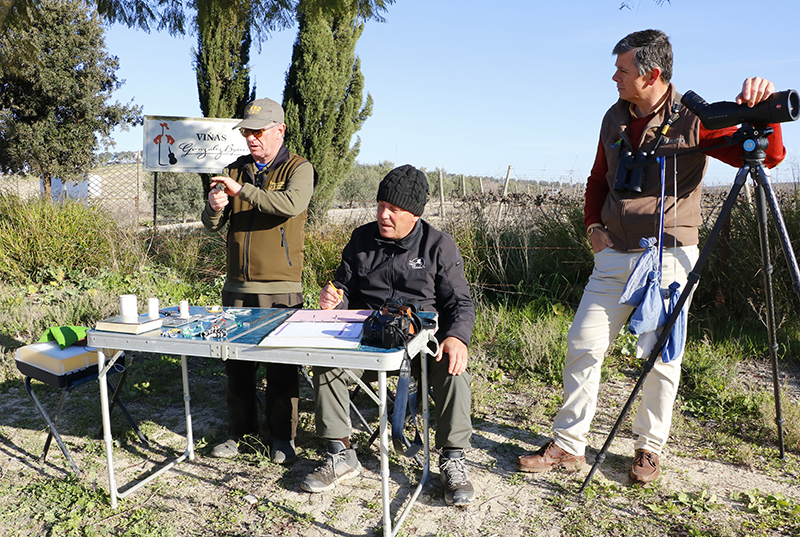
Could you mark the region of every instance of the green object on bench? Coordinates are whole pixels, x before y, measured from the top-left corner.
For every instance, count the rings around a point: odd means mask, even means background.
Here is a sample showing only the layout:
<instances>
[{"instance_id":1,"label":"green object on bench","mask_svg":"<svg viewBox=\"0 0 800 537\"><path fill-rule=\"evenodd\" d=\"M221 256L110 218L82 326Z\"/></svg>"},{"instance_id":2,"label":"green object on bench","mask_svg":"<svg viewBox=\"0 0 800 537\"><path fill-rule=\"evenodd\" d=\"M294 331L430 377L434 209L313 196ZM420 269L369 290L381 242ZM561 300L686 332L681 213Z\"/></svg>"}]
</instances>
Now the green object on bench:
<instances>
[{"instance_id":1,"label":"green object on bench","mask_svg":"<svg viewBox=\"0 0 800 537\"><path fill-rule=\"evenodd\" d=\"M50 327L42 336L38 342L43 342L56 341L62 350L86 338L86 333L89 329L85 327L75 326L61 326L59 327Z\"/></svg>"}]
</instances>

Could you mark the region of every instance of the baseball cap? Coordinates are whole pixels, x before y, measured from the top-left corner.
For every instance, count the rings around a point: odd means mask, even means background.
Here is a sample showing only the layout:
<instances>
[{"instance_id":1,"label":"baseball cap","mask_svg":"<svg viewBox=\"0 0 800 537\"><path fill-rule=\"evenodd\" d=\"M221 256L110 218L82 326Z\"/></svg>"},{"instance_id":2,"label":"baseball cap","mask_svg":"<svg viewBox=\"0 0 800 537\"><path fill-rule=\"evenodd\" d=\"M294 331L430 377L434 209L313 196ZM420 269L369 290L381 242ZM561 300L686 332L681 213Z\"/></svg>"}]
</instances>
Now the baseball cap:
<instances>
[{"instance_id":1,"label":"baseball cap","mask_svg":"<svg viewBox=\"0 0 800 537\"><path fill-rule=\"evenodd\" d=\"M284 123L284 112L281 106L276 102L267 98L252 101L246 106L243 119L233 129L244 128L256 130L265 128L274 122L279 123Z\"/></svg>"}]
</instances>

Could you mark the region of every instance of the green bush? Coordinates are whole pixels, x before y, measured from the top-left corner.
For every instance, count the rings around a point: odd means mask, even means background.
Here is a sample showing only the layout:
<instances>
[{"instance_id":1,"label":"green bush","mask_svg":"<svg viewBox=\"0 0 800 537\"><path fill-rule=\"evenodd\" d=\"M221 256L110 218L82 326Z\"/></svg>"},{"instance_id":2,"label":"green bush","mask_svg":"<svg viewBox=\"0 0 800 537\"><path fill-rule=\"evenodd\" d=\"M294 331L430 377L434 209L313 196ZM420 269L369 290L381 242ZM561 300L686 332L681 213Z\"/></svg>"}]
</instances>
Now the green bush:
<instances>
[{"instance_id":1,"label":"green bush","mask_svg":"<svg viewBox=\"0 0 800 537\"><path fill-rule=\"evenodd\" d=\"M715 329L723 338L738 332L742 322L753 328L762 327L765 322L764 274L761 257L761 250L755 204L751 205L743 193L739 195L727 225L720 236L702 273L692 303L692 312L705 328ZM792 276L781 246L773 217L768 215L769 254L773 270L772 279L777 325L796 325L798 318L796 313L800 304L796 290L792 286ZM795 251L795 257L800 251L800 194L796 184L775 187L780 209ZM701 244L705 244L717 217L712 216L701 229Z\"/></svg>"},{"instance_id":2,"label":"green bush","mask_svg":"<svg viewBox=\"0 0 800 537\"><path fill-rule=\"evenodd\" d=\"M0 250L0 278L14 282L45 283L67 279L80 279L88 275L98 274L103 269L127 272L139 266L144 260L134 234L122 230L99 208L72 201L53 203L38 198L22 201L17 196L0 194L0 232L3 238L3 246Z\"/></svg>"},{"instance_id":3,"label":"green bush","mask_svg":"<svg viewBox=\"0 0 800 537\"><path fill-rule=\"evenodd\" d=\"M160 172L156 174L149 173L146 180L146 191L153 192L156 185L156 219L159 224L174 222L194 221L198 219L206 203L206 196L204 196L202 181L200 175L192 173ZM157 175L157 184L155 183Z\"/></svg>"},{"instance_id":4,"label":"green bush","mask_svg":"<svg viewBox=\"0 0 800 537\"><path fill-rule=\"evenodd\" d=\"M571 195L540 196L518 196L498 207L488 203L490 198L478 198L462 206L459 213L451 217L445 229L453 235L465 259L465 267L468 278L478 293L491 299L503 301L516 296L519 302L544 297L555 304L561 302L573 308L577 306L593 266L593 259L584 228L582 210ZM503 211L498 219L498 210Z\"/></svg>"},{"instance_id":5,"label":"green bush","mask_svg":"<svg viewBox=\"0 0 800 537\"><path fill-rule=\"evenodd\" d=\"M699 341L688 342L682 364L681 389L684 395L684 410L701 419L725 422L735 427L738 424L751 422L758 416L760 399L747 390L743 390L738 383L740 368L738 364L742 358L753 354L743 340L728 340L716 343L705 338Z\"/></svg>"},{"instance_id":6,"label":"green bush","mask_svg":"<svg viewBox=\"0 0 800 537\"><path fill-rule=\"evenodd\" d=\"M167 232L161 231L148 239L149 256L152 261L158 265L174 271L181 277L189 281L196 281L210 283L226 275L226 240L224 232L218 233L207 233L201 228L192 228L171 230Z\"/></svg>"},{"instance_id":7,"label":"green bush","mask_svg":"<svg viewBox=\"0 0 800 537\"><path fill-rule=\"evenodd\" d=\"M376 165L355 164L350 172L343 182L338 186L337 193L337 197L340 205L351 208L355 207L364 206L368 207L374 204L379 183L394 167L393 163L384 161Z\"/></svg>"},{"instance_id":8,"label":"green bush","mask_svg":"<svg viewBox=\"0 0 800 537\"><path fill-rule=\"evenodd\" d=\"M329 282L334 279L335 273L341 261L341 252L349 240L352 229L358 224L334 223L327 222L314 226L308 226L305 235L303 283L304 295L304 307L311 308L318 308L319 290Z\"/></svg>"},{"instance_id":9,"label":"green bush","mask_svg":"<svg viewBox=\"0 0 800 537\"><path fill-rule=\"evenodd\" d=\"M488 369L499 369L510 374L534 375L541 381L548 384L561 384L566 349L566 335L572 316L565 314L562 304L553 304L543 297L519 307L506 304L481 303L473 333L473 345L479 347L486 357Z\"/></svg>"}]
</instances>

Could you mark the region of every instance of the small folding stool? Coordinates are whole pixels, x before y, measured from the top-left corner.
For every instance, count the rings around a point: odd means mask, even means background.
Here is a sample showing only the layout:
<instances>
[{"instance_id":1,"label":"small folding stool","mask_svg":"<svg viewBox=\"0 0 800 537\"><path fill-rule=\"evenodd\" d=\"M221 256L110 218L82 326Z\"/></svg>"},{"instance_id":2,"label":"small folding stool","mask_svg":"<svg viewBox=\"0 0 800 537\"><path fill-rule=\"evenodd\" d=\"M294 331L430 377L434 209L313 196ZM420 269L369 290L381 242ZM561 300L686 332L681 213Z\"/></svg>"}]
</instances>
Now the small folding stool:
<instances>
[{"instance_id":1,"label":"small folding stool","mask_svg":"<svg viewBox=\"0 0 800 537\"><path fill-rule=\"evenodd\" d=\"M76 474L81 473L66 447L56 427L67 398L71 391L77 387L95 380L98 378L97 352L93 347L73 346L61 350L57 342L53 342L37 343L19 348L16 353L16 366L24 376L25 387L31 399L47 426L48 433L41 459L45 459L53 437ZM111 399L111 409L116 402L142 443L149 444L119 397L119 393L127 374L123 359L109 372L121 374L116 385L112 383L111 376L107 377L109 388L113 395ZM31 387L31 379L35 379L53 387L60 388L61 394L55 416L52 420Z\"/></svg>"}]
</instances>

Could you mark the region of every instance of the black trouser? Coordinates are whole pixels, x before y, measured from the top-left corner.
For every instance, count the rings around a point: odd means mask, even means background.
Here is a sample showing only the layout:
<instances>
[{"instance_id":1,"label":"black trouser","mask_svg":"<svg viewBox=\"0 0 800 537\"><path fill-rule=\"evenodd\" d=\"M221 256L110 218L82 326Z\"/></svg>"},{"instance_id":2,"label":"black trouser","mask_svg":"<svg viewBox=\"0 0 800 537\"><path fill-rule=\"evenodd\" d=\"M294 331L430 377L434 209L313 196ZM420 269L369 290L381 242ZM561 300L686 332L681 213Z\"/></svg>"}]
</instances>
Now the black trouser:
<instances>
[{"instance_id":1,"label":"black trouser","mask_svg":"<svg viewBox=\"0 0 800 537\"><path fill-rule=\"evenodd\" d=\"M294 440L297 431L299 394L298 366L289 364L266 363L265 423L268 435L271 440ZM259 431L256 390L257 384L256 371L260 362L233 360L226 360L225 364L228 380L227 403L229 422L229 434L233 437L241 437L248 434L257 435ZM301 308L303 299L302 293L278 294L274 295L233 293L222 291L222 302L224 307Z\"/></svg>"}]
</instances>

